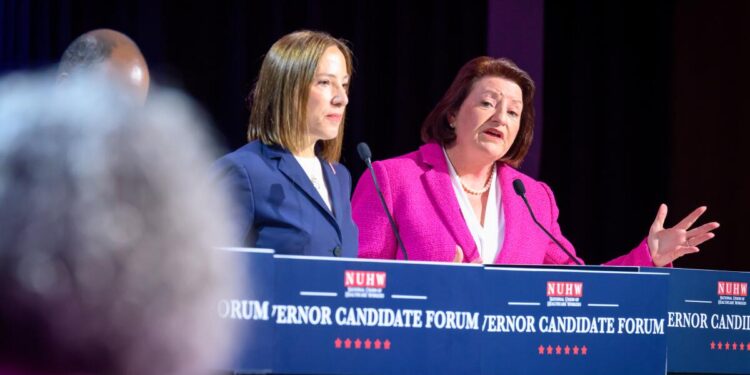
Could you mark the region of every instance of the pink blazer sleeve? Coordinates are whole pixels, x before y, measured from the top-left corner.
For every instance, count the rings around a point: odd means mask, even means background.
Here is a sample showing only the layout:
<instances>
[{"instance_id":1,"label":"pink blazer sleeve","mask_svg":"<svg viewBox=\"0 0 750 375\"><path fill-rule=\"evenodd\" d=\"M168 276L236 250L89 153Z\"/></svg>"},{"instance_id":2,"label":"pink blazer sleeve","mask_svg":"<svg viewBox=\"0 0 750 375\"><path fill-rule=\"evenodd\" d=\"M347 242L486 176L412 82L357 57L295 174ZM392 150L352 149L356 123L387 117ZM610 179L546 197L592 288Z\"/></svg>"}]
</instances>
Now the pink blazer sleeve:
<instances>
[{"instance_id":1,"label":"pink blazer sleeve","mask_svg":"<svg viewBox=\"0 0 750 375\"><path fill-rule=\"evenodd\" d=\"M647 238L644 239L639 245L628 253L605 263L605 265L624 266L635 266L656 267L652 260L647 242ZM672 267L671 262L667 267Z\"/></svg>"},{"instance_id":2,"label":"pink blazer sleeve","mask_svg":"<svg viewBox=\"0 0 750 375\"><path fill-rule=\"evenodd\" d=\"M387 217L377 194L370 171L366 170L359 179L352 198L352 215L359 228L359 257L364 258L397 259L397 243ZM391 187L387 170L376 161L373 166L380 187L389 210L394 217Z\"/></svg>"}]
</instances>

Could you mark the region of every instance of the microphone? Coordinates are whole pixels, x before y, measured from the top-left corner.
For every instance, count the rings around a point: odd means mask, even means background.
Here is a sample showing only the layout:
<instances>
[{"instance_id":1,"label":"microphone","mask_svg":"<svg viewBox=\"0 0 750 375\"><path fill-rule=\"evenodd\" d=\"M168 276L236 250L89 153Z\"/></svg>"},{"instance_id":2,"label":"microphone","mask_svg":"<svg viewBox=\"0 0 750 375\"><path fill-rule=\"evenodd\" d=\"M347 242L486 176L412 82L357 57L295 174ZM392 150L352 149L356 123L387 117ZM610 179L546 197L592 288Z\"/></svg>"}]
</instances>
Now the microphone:
<instances>
[{"instance_id":1,"label":"microphone","mask_svg":"<svg viewBox=\"0 0 750 375\"><path fill-rule=\"evenodd\" d=\"M370 171L372 176L373 182L382 205L389 220L393 232L400 247L404 260L408 260L407 252L401 239L400 235L393 218L389 211L377 181L375 173L371 163L371 152L369 146L364 142L362 142L357 145L357 150L360 157L365 163Z\"/></svg>"},{"instance_id":2,"label":"microphone","mask_svg":"<svg viewBox=\"0 0 750 375\"><path fill-rule=\"evenodd\" d=\"M533 220L539 228L541 228L547 236L555 242L559 248L565 252L571 260L572 260L578 265L584 265L574 256L540 223L538 221L534 214L532 209L525 195L526 191L525 187L523 183L520 179L515 179L513 182L513 186L516 193L518 195L522 198Z\"/></svg>"}]
</instances>

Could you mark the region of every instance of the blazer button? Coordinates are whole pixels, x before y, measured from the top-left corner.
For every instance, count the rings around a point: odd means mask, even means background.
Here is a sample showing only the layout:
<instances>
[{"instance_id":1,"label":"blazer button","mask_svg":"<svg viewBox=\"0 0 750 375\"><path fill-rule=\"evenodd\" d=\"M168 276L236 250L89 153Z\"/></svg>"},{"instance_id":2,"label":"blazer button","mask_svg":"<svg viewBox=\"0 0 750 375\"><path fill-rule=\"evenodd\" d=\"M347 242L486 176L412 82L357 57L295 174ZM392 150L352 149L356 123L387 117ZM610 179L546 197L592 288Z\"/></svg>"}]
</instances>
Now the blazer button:
<instances>
[{"instance_id":1,"label":"blazer button","mask_svg":"<svg viewBox=\"0 0 750 375\"><path fill-rule=\"evenodd\" d=\"M342 251L340 246L336 246L336 247L332 249L332 252L335 257L340 257Z\"/></svg>"}]
</instances>

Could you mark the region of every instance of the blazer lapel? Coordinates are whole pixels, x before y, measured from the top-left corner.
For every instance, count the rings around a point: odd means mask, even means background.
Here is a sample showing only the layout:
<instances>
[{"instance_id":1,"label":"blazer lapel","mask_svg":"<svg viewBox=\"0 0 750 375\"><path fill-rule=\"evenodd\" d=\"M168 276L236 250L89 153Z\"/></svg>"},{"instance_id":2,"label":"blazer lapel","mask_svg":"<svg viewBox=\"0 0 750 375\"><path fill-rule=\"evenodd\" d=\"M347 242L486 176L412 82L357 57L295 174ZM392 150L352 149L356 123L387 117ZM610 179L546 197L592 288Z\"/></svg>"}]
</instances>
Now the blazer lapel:
<instances>
[{"instance_id":1,"label":"blazer lapel","mask_svg":"<svg viewBox=\"0 0 750 375\"><path fill-rule=\"evenodd\" d=\"M505 233L502 248L495 260L495 263L506 264L521 264L528 263L522 255L526 253L523 250L523 222L522 215L529 215L521 197L517 196L512 186L514 177L517 177L513 169L503 163L499 163L498 167L500 179L499 180L502 191L502 196L501 198L505 223Z\"/></svg>"},{"instance_id":2,"label":"blazer lapel","mask_svg":"<svg viewBox=\"0 0 750 375\"><path fill-rule=\"evenodd\" d=\"M325 178L329 192L334 219L338 224L338 221L344 219L343 215L343 206L348 198L347 192L342 192L334 167L328 161L320 160L322 166L324 178ZM341 235L339 226L337 224L336 228L340 235Z\"/></svg>"},{"instance_id":3,"label":"blazer lapel","mask_svg":"<svg viewBox=\"0 0 750 375\"><path fill-rule=\"evenodd\" d=\"M420 152L423 162L431 167L422 175L422 179L433 205L458 245L463 249L465 259L472 260L479 256L476 245L460 210L452 184L446 161L440 145L433 143L429 143L420 147Z\"/></svg>"},{"instance_id":4,"label":"blazer lapel","mask_svg":"<svg viewBox=\"0 0 750 375\"><path fill-rule=\"evenodd\" d=\"M269 158L277 160L277 169L288 179L310 200L316 205L319 210L323 213L336 229L340 237L340 230L338 224L325 203L302 168L291 153L276 146L271 146L263 145L265 153ZM335 196L332 185L329 180L328 187L331 197ZM324 166L324 175L326 174ZM332 197L332 206L334 202Z\"/></svg>"}]
</instances>

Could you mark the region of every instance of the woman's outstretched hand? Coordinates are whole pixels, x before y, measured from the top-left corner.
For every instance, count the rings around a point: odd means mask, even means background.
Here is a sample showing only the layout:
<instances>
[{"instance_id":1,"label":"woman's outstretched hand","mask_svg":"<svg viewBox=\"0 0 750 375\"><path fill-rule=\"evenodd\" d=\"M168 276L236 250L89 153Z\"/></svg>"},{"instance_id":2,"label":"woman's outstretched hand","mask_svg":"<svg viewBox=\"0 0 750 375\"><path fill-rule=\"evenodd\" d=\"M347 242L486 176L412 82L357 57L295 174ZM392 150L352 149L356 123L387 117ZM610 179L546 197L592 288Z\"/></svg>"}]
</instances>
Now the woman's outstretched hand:
<instances>
[{"instance_id":1,"label":"woman's outstretched hand","mask_svg":"<svg viewBox=\"0 0 750 375\"><path fill-rule=\"evenodd\" d=\"M694 253L699 251L699 245L715 236L712 231L720 226L718 222L711 222L692 229L691 228L698 218L705 212L707 208L703 206L696 209L684 218L672 228L664 228L664 222L667 215L668 208L665 204L661 204L658 211L655 219L650 229L647 242L649 247L653 263L658 267L662 267L687 254Z\"/></svg>"}]
</instances>

